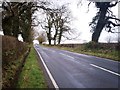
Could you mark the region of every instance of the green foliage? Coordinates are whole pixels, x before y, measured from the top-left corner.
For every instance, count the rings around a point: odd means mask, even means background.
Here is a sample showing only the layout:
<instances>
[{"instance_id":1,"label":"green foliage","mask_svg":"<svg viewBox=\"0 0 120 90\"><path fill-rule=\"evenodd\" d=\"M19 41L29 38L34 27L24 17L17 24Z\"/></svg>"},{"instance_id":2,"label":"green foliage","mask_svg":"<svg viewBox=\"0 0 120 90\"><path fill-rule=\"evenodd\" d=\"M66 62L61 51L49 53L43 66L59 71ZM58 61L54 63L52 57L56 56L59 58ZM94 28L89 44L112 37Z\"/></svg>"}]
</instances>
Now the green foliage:
<instances>
[{"instance_id":1,"label":"green foliage","mask_svg":"<svg viewBox=\"0 0 120 90\"><path fill-rule=\"evenodd\" d=\"M25 65L21 74L19 80L17 87L18 88L47 88L47 86L45 82L45 78L44 78L42 70L41 70L37 60L35 50L32 48L30 53L26 61Z\"/></svg>"},{"instance_id":2,"label":"green foliage","mask_svg":"<svg viewBox=\"0 0 120 90\"><path fill-rule=\"evenodd\" d=\"M92 41L88 43L86 43L85 48L88 49L98 49L102 47L99 45L100 44L93 41Z\"/></svg>"}]
</instances>

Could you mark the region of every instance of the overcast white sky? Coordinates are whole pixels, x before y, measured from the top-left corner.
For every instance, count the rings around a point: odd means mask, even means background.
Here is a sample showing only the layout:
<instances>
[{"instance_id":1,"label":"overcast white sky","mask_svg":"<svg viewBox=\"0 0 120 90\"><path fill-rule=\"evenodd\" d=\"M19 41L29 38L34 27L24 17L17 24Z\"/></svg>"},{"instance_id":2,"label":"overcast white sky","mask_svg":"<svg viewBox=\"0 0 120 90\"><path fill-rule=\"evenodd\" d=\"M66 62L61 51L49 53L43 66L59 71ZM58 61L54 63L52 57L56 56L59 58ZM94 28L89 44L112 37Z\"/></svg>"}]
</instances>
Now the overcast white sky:
<instances>
[{"instance_id":1,"label":"overcast white sky","mask_svg":"<svg viewBox=\"0 0 120 90\"><path fill-rule=\"evenodd\" d=\"M62 43L80 43L87 42L91 41L92 33L91 34L90 29L89 22L91 22L93 17L94 17L97 11L97 9L94 5L94 3L91 3L90 7L89 8L89 12L87 12L88 10L88 4L89 2L85 0L81 0L83 1L82 3L82 7L81 5L77 6L77 5L80 0L49 0L52 1L54 3L56 4L54 5L61 5L66 3L70 3L69 6L70 9L72 13L73 18L74 16L74 21L73 19L71 27L76 29L74 30L77 31L78 34L81 33L79 37L76 39L72 40L68 40L64 41L63 39L64 42ZM111 37L112 41L118 40L116 39L118 36L118 34L112 34L107 32L103 30L99 39L100 42L105 42L107 41L106 37L107 38ZM112 10L116 16L117 14L118 16L118 6L114 7L113 6ZM42 30L39 25L38 27L34 28L40 31ZM42 16L41 15L39 12L37 14L38 18ZM77 36L72 36L75 37Z\"/></svg>"},{"instance_id":2,"label":"overcast white sky","mask_svg":"<svg viewBox=\"0 0 120 90\"><path fill-rule=\"evenodd\" d=\"M61 43L80 43L87 42L91 41L92 33L90 31L91 27L90 29L89 22L91 22L93 17L96 15L97 9L94 5L94 3L91 3L89 7L89 12L87 12L88 10L88 4L89 2L85 0L81 0L84 1L81 3L83 3L81 7L81 5L77 6L77 5L80 0L49 0L51 1L57 5L59 4L60 5L67 3L71 3L68 5L72 13L72 15L74 18L73 22L72 20L72 24L71 26L76 29L76 31L79 33L77 34L81 33L79 37L77 39L71 40L67 40ZM106 42L108 41L107 37L108 38L110 37L112 41L116 41L118 39L116 39L118 36L118 34L112 34L107 32L103 30L99 39L100 42ZM118 6L114 7L113 6L112 10L116 16L117 14L118 16ZM35 28L41 30L40 27ZM74 35L73 37L75 37Z\"/></svg>"}]
</instances>

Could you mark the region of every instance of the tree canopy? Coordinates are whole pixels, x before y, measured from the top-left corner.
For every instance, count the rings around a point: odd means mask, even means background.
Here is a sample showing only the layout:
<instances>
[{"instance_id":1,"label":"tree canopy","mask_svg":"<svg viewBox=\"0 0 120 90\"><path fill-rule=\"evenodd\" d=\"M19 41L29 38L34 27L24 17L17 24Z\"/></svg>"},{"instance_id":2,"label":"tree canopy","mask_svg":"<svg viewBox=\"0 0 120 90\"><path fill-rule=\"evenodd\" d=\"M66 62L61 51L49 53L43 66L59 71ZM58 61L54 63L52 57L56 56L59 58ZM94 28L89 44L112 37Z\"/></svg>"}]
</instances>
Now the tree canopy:
<instances>
[{"instance_id":1,"label":"tree canopy","mask_svg":"<svg viewBox=\"0 0 120 90\"><path fill-rule=\"evenodd\" d=\"M33 12L34 14L35 8L32 7L36 4L33 2L3 2L2 7L3 8L2 15L3 13L2 18L2 26L4 34L5 35L13 36L17 38L19 36L17 35L21 33L24 41L26 42L30 42L30 37L31 37L30 35L32 19L31 19Z\"/></svg>"},{"instance_id":2,"label":"tree canopy","mask_svg":"<svg viewBox=\"0 0 120 90\"><path fill-rule=\"evenodd\" d=\"M46 8L46 2L41 1L37 2L10 2L4 1L2 4L2 27L4 35L6 35L13 36L17 38L18 36L18 34L22 34L23 40L23 41L27 42L31 42L31 33L32 29L33 15L36 10L38 10L38 8L40 8L44 10L49 10L49 8Z\"/></svg>"}]
</instances>

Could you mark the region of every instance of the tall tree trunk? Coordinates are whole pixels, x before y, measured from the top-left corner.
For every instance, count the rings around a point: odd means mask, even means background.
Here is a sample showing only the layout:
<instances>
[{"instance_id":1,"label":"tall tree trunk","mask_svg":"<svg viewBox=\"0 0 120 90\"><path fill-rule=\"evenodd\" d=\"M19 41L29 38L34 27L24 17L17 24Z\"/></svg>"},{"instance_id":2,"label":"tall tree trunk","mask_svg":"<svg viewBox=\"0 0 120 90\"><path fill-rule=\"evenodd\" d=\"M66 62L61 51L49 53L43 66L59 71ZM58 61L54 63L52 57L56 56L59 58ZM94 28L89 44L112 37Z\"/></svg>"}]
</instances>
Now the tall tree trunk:
<instances>
[{"instance_id":1,"label":"tall tree trunk","mask_svg":"<svg viewBox=\"0 0 120 90\"><path fill-rule=\"evenodd\" d=\"M49 45L51 45L51 27L49 27L49 32L47 34Z\"/></svg>"},{"instance_id":2,"label":"tall tree trunk","mask_svg":"<svg viewBox=\"0 0 120 90\"><path fill-rule=\"evenodd\" d=\"M58 43L59 44L60 44L63 31L63 29L61 29L59 34Z\"/></svg>"},{"instance_id":3,"label":"tall tree trunk","mask_svg":"<svg viewBox=\"0 0 120 90\"><path fill-rule=\"evenodd\" d=\"M92 41L97 42L98 42L99 38L103 28L104 28L105 24L105 18L107 11L108 7L102 7L104 8L100 8L100 12L101 10L100 14L99 21L98 19L97 25L95 29L93 34L92 35Z\"/></svg>"},{"instance_id":4,"label":"tall tree trunk","mask_svg":"<svg viewBox=\"0 0 120 90\"><path fill-rule=\"evenodd\" d=\"M51 39L48 39L49 43L50 46L51 44Z\"/></svg>"},{"instance_id":5,"label":"tall tree trunk","mask_svg":"<svg viewBox=\"0 0 120 90\"><path fill-rule=\"evenodd\" d=\"M56 45L56 39L54 39L54 45Z\"/></svg>"},{"instance_id":6,"label":"tall tree trunk","mask_svg":"<svg viewBox=\"0 0 120 90\"><path fill-rule=\"evenodd\" d=\"M4 17L6 18L2 19L2 27L4 35L7 35L12 36L12 28L11 30L12 26L12 17Z\"/></svg>"},{"instance_id":7,"label":"tall tree trunk","mask_svg":"<svg viewBox=\"0 0 120 90\"><path fill-rule=\"evenodd\" d=\"M58 28L56 26L55 30L56 30L54 37L54 45L56 45L56 40L58 33Z\"/></svg>"},{"instance_id":8,"label":"tall tree trunk","mask_svg":"<svg viewBox=\"0 0 120 90\"><path fill-rule=\"evenodd\" d=\"M19 28L19 17L17 16L16 15L13 19L12 25L13 23L12 27L13 25L12 29L13 31L12 32L14 37L18 38Z\"/></svg>"}]
</instances>

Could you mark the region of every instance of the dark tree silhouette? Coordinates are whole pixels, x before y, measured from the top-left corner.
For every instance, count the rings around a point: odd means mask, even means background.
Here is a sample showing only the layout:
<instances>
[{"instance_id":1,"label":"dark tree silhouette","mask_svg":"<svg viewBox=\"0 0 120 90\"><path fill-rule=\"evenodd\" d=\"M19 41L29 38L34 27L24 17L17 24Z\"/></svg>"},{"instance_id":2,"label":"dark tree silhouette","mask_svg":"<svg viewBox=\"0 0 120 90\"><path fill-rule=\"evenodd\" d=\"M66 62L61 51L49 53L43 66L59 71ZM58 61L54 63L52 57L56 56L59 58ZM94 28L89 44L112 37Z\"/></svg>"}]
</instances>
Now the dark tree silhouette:
<instances>
[{"instance_id":1,"label":"dark tree silhouette","mask_svg":"<svg viewBox=\"0 0 120 90\"><path fill-rule=\"evenodd\" d=\"M54 45L59 44L60 44L62 36L64 35L62 34L71 30L70 26L67 24L70 24L71 19L71 15L70 11L67 7L66 5L60 5L62 6L53 7L46 10L44 10L44 13L46 17L43 19L46 19L41 22L37 21L41 24L41 27L45 30L46 30L48 40L49 44L50 46L51 44L52 39L54 41Z\"/></svg>"},{"instance_id":2,"label":"dark tree silhouette","mask_svg":"<svg viewBox=\"0 0 120 90\"><path fill-rule=\"evenodd\" d=\"M47 3L42 1L36 2L10 2L4 1L2 4L2 27L4 35L14 36L14 37L18 38L18 37L19 32L21 35L22 33L23 41L27 42L31 42L31 37L32 23L33 19L32 21L32 16L37 9L38 11L38 8L40 8L44 10L49 10L49 8L46 8L45 4Z\"/></svg>"},{"instance_id":3,"label":"dark tree silhouette","mask_svg":"<svg viewBox=\"0 0 120 90\"><path fill-rule=\"evenodd\" d=\"M71 18L71 13L69 9L68 9L66 5L62 5L62 6L57 8L55 12L53 14L53 24L55 28L54 42L55 45L56 43L56 39L59 45L60 44L62 36L63 36L63 33L68 32L71 30L70 26L67 24L70 24L71 19L72 17Z\"/></svg>"},{"instance_id":4,"label":"dark tree silhouette","mask_svg":"<svg viewBox=\"0 0 120 90\"><path fill-rule=\"evenodd\" d=\"M117 5L118 2L114 2L116 1L112 2L95 2L96 7L99 9L96 15L93 19L91 23L89 24L92 28L93 33L92 36L92 41L97 42L98 42L100 35L104 27L108 32L114 33L113 28L117 26L120 26L120 24L117 22L120 22L120 19L116 18L117 17L113 15L113 12L108 8L111 8Z\"/></svg>"},{"instance_id":5,"label":"dark tree silhouette","mask_svg":"<svg viewBox=\"0 0 120 90\"><path fill-rule=\"evenodd\" d=\"M3 2L2 5L3 10L2 13L2 26L4 35L14 36L14 37L18 38L18 34L21 33L24 41L26 42L30 42L30 38L31 36L30 37L32 19L31 20L32 16L33 12L34 14L35 8L33 10L33 8L35 5L35 3L31 2Z\"/></svg>"}]
</instances>

